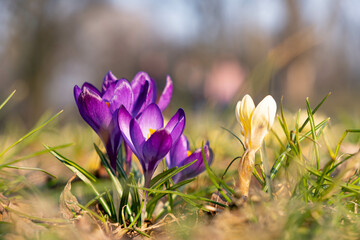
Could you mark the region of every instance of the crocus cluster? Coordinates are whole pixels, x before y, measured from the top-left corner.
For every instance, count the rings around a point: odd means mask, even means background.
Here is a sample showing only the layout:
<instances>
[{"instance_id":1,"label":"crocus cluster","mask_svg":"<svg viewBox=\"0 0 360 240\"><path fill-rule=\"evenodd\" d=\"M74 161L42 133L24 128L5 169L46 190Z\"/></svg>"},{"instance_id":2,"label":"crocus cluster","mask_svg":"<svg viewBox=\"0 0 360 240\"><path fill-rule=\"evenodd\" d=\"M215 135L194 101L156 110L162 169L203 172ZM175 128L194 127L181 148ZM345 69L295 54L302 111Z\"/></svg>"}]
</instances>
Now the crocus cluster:
<instances>
[{"instance_id":1,"label":"crocus cluster","mask_svg":"<svg viewBox=\"0 0 360 240\"><path fill-rule=\"evenodd\" d=\"M83 118L93 129L98 134L105 146L112 168L116 171L116 165L117 157L121 144L124 144L126 151L126 160L130 167L131 156L133 152L139 160L142 166L145 180L145 187L148 187L152 176L161 159L168 155L167 160L169 166L181 166L198 158L196 163L189 167L187 171L176 176L176 180L192 177L200 173L204 170L203 161L197 150L189 156L183 157L183 152L187 152L188 148L178 147L187 140L182 134L185 127L185 112L180 108L165 126L162 112L169 104L172 96L173 86L171 79L167 76L167 82L165 88L156 103L157 95L155 81L146 73L142 72L138 73L130 83L125 79L118 79L109 71L104 78L101 91L89 83L84 83L81 88L77 86L74 87L74 96L80 113ZM210 146L206 144L205 151L208 161L212 161Z\"/></svg>"},{"instance_id":2,"label":"crocus cluster","mask_svg":"<svg viewBox=\"0 0 360 240\"><path fill-rule=\"evenodd\" d=\"M245 151L240 161L238 170L239 174L240 192L245 198L247 197L252 173L254 168L256 151L260 148L264 138L272 126L273 125L277 107L275 101L272 96L268 95L256 107L252 99L249 95L245 95L242 100L237 103L235 110L236 118L240 124L241 129L241 133L244 137Z\"/></svg>"},{"instance_id":3,"label":"crocus cluster","mask_svg":"<svg viewBox=\"0 0 360 240\"><path fill-rule=\"evenodd\" d=\"M155 102L157 97L156 88L154 80L149 77L149 75L143 72L138 73L130 83L125 79L118 79L109 71L105 76L103 82L101 92L90 83L84 83L80 89L77 85L74 88L74 96L80 113L83 118L93 129L99 136L103 142L110 160L111 166L116 170L116 161L120 146L122 142L122 135L117 121L119 108L122 106L134 117L138 116L147 106ZM171 100L173 84L169 76L166 85L159 99L158 105L161 110L165 109ZM130 163L131 157L131 152L126 145L127 155L127 162Z\"/></svg>"}]
</instances>

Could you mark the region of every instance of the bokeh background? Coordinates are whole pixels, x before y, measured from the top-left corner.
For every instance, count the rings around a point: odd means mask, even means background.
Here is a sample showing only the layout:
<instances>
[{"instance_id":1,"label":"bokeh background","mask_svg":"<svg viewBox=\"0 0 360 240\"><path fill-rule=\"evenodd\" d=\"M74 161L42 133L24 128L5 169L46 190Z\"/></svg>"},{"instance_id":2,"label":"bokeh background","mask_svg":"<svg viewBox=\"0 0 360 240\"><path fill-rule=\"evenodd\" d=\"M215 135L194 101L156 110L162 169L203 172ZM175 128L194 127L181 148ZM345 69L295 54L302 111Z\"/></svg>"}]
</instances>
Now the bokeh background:
<instances>
[{"instance_id":1,"label":"bokeh background","mask_svg":"<svg viewBox=\"0 0 360 240\"><path fill-rule=\"evenodd\" d=\"M104 75L110 70L117 76L131 80L139 70L148 72L157 82L161 90L165 83L166 75L171 75L175 86L174 98L169 111L174 112L179 107L196 112L207 110L218 112L232 112L236 102L246 93L252 94L257 102L268 94L272 94L278 102L283 95L286 108L294 111L305 106L305 98L309 96L313 106L331 90L332 94L322 110L336 118L353 119L359 117L360 61L360 2L355 0L328 1L314 0L297 1L293 0L252 1L212 0L202 1L188 0L180 1L150 0L146 1L48 0L0 0L0 95L3 100L15 88L17 93L7 109L1 113L1 122L16 117L29 126L33 125L45 111L65 109L62 120L81 121L73 99L73 86L88 81L100 87Z\"/></svg>"}]
</instances>

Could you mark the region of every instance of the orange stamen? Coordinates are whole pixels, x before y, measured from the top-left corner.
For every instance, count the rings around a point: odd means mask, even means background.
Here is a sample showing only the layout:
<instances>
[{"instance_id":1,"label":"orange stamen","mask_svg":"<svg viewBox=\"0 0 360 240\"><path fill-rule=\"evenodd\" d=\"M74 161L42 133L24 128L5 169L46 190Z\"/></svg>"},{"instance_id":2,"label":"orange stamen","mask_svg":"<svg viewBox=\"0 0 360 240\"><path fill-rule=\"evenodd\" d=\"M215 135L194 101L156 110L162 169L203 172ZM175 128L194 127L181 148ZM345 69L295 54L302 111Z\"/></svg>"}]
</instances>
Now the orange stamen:
<instances>
[{"instance_id":1,"label":"orange stamen","mask_svg":"<svg viewBox=\"0 0 360 240\"><path fill-rule=\"evenodd\" d=\"M193 153L191 151L187 151L187 157L188 157Z\"/></svg>"},{"instance_id":2,"label":"orange stamen","mask_svg":"<svg viewBox=\"0 0 360 240\"><path fill-rule=\"evenodd\" d=\"M150 135L149 133L147 138L149 138L153 135L152 134L156 132L156 130L151 128L149 129Z\"/></svg>"}]
</instances>

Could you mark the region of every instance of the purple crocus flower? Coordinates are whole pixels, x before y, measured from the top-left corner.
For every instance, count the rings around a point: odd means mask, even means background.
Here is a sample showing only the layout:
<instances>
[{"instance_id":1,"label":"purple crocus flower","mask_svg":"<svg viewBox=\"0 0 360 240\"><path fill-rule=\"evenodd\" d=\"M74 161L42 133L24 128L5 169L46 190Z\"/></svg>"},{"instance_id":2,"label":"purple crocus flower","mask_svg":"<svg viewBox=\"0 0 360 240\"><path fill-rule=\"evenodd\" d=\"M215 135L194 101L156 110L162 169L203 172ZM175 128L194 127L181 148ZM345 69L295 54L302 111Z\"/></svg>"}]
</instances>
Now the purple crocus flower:
<instances>
[{"instance_id":1,"label":"purple crocus flower","mask_svg":"<svg viewBox=\"0 0 360 240\"><path fill-rule=\"evenodd\" d=\"M131 108L128 108L124 105L132 117L137 117L148 105L152 103L156 103L157 95L156 86L155 82L147 73L143 72L138 72L135 76L131 82L131 87L133 94L133 103ZM173 84L171 79L168 75L165 87L162 93L159 98L158 103L159 108L164 111L169 104L172 96L173 88ZM105 92L110 87L112 83L118 81L115 75L114 76L110 70L105 77L103 82L102 91ZM131 167L131 160L132 152L128 145L124 143L126 154L126 160L129 171Z\"/></svg>"},{"instance_id":2,"label":"purple crocus flower","mask_svg":"<svg viewBox=\"0 0 360 240\"><path fill-rule=\"evenodd\" d=\"M150 103L137 118L133 118L124 105L119 108L118 122L120 129L127 144L139 160L142 166L145 179L145 187L149 187L150 181L153 174L161 159L165 157L174 143L180 138L185 126L185 112L180 108L175 115L170 120L164 128L164 122L160 107L154 103Z\"/></svg>"},{"instance_id":3,"label":"purple crocus flower","mask_svg":"<svg viewBox=\"0 0 360 240\"><path fill-rule=\"evenodd\" d=\"M122 139L119 127L117 123L117 112L120 106L124 106L128 110L132 117L139 115L144 108L150 104L156 101L156 86L154 81L144 72L139 72L130 84L126 79L119 79L109 71L105 76L103 82L101 92L89 83L84 83L81 88L74 86L74 96L80 113L83 118L94 130L101 138L106 148L112 167L116 170L116 160ZM167 77L167 82L164 90L159 99L159 105L162 111L167 107L171 99L173 87L170 77ZM127 166L130 166L132 153L129 147L125 144Z\"/></svg>"},{"instance_id":4,"label":"purple crocus flower","mask_svg":"<svg viewBox=\"0 0 360 240\"><path fill-rule=\"evenodd\" d=\"M169 153L166 157L166 160L169 168L180 167L197 160L197 161L174 176L173 179L174 183L177 183L186 179L195 177L201 173L206 169L204 163L202 153L202 149L200 148L196 150L192 153L190 152L189 143L185 135L181 135L179 139L172 147ZM208 141L204 147L204 152L209 165L212 163L213 158L213 154Z\"/></svg>"},{"instance_id":5,"label":"purple crocus flower","mask_svg":"<svg viewBox=\"0 0 360 240\"><path fill-rule=\"evenodd\" d=\"M121 142L121 133L116 121L117 117L117 111L121 104L130 110L132 107L133 99L133 95L131 87L127 80L122 79L115 82L111 83L105 91L101 93L92 85L89 83L84 83L80 89L77 85L74 88L74 96L80 113L83 118L93 129L100 137L104 144L110 160L111 166L116 170L116 162L117 154L119 150Z\"/></svg>"}]
</instances>

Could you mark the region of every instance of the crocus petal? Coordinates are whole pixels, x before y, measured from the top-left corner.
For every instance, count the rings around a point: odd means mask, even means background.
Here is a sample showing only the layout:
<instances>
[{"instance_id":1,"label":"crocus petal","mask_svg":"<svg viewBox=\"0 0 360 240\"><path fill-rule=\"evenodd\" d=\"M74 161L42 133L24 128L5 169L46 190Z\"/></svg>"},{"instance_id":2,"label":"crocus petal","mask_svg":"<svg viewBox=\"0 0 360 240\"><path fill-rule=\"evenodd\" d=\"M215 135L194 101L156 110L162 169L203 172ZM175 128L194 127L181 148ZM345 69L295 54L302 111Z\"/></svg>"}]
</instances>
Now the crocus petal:
<instances>
[{"instance_id":1,"label":"crocus petal","mask_svg":"<svg viewBox=\"0 0 360 240\"><path fill-rule=\"evenodd\" d=\"M169 151L172 145L172 140L171 135L164 129L162 129L157 131L144 143L143 147L144 165L148 172L149 171L153 171L161 160Z\"/></svg>"},{"instance_id":2,"label":"crocus petal","mask_svg":"<svg viewBox=\"0 0 360 240\"><path fill-rule=\"evenodd\" d=\"M127 80L123 79L121 79L109 84L109 85L103 96L103 98L109 105L110 110L113 114L122 104L126 109L130 110L133 102L133 95L131 87Z\"/></svg>"},{"instance_id":3,"label":"crocus petal","mask_svg":"<svg viewBox=\"0 0 360 240\"><path fill-rule=\"evenodd\" d=\"M116 76L110 71L104 76L102 87L102 93L104 94L105 92L108 88L110 84L117 80Z\"/></svg>"},{"instance_id":4,"label":"crocus petal","mask_svg":"<svg viewBox=\"0 0 360 240\"><path fill-rule=\"evenodd\" d=\"M183 132L185 125L186 120L184 110L180 108L177 112L169 121L165 128L165 129L171 133L172 139L174 143L176 142Z\"/></svg>"},{"instance_id":5,"label":"crocus petal","mask_svg":"<svg viewBox=\"0 0 360 240\"><path fill-rule=\"evenodd\" d=\"M241 103L239 110L239 118L242 123L244 129L250 128L251 120L252 115L255 108L255 105L252 99L249 95L245 95L242 100Z\"/></svg>"},{"instance_id":6,"label":"crocus petal","mask_svg":"<svg viewBox=\"0 0 360 240\"><path fill-rule=\"evenodd\" d=\"M186 179L194 177L206 170L202 154L202 148L198 149L194 152L182 162L180 166L178 167L183 166L196 160L198 160L192 164L192 165L177 174L173 180L175 181L173 182L178 182ZM204 147L204 151L206 159L209 165L211 165L213 158L213 154L208 142L207 143Z\"/></svg>"},{"instance_id":7,"label":"crocus petal","mask_svg":"<svg viewBox=\"0 0 360 240\"><path fill-rule=\"evenodd\" d=\"M139 95L133 100L135 101L132 108L131 113L133 117L136 117L139 112L143 107L146 101L147 94L149 86L149 82L147 80L143 86L142 84Z\"/></svg>"},{"instance_id":8,"label":"crocus petal","mask_svg":"<svg viewBox=\"0 0 360 240\"><path fill-rule=\"evenodd\" d=\"M173 144L169 153L166 158L167 164L169 168L172 168L178 166L182 163L182 161L188 157L189 144L187 139L186 139L185 135L181 135L178 141L174 144Z\"/></svg>"},{"instance_id":9,"label":"crocus petal","mask_svg":"<svg viewBox=\"0 0 360 240\"><path fill-rule=\"evenodd\" d=\"M134 146L136 151L134 152L136 153L138 158L140 159L143 158L142 149L143 146L145 142L145 138L141 129L137 121L133 118L130 122L130 134L131 140Z\"/></svg>"},{"instance_id":10,"label":"crocus petal","mask_svg":"<svg viewBox=\"0 0 360 240\"><path fill-rule=\"evenodd\" d=\"M236 120L239 122L240 126L240 131L243 136L244 134L244 129L241 122L240 117L241 101L238 101L236 106L235 111Z\"/></svg>"},{"instance_id":11,"label":"crocus petal","mask_svg":"<svg viewBox=\"0 0 360 240\"><path fill-rule=\"evenodd\" d=\"M113 169L116 169L116 164L118 151L119 151L122 140L121 132L120 131L119 127L118 127L115 119L113 118L110 124L112 125L112 127L108 129L112 129L110 132L110 136L107 142L104 142L110 161L111 165Z\"/></svg>"},{"instance_id":12,"label":"crocus petal","mask_svg":"<svg viewBox=\"0 0 360 240\"><path fill-rule=\"evenodd\" d=\"M170 77L171 76L167 76L167 80L166 85L159 99L158 103L159 109L160 107L161 111L164 111L169 104L171 100L173 89L173 83Z\"/></svg>"},{"instance_id":13,"label":"crocus petal","mask_svg":"<svg viewBox=\"0 0 360 240\"><path fill-rule=\"evenodd\" d=\"M191 177L195 176L199 174L205 170L205 165L203 159L202 152L202 148L198 149L194 152L186 159L185 160L182 165L185 165L197 159L199 161L197 161L186 169L191 173L189 177ZM205 145L204 148L204 153L209 165L211 165L212 161L212 153L210 150L210 149L209 145Z\"/></svg>"},{"instance_id":14,"label":"crocus petal","mask_svg":"<svg viewBox=\"0 0 360 240\"><path fill-rule=\"evenodd\" d=\"M258 105L254 111L252 118L251 125L251 142L250 146L251 150L255 151L259 149L264 138L267 133L273 124L276 112L276 103L274 99L269 95L263 99Z\"/></svg>"},{"instance_id":15,"label":"crocus petal","mask_svg":"<svg viewBox=\"0 0 360 240\"><path fill-rule=\"evenodd\" d=\"M149 85L144 104L140 110L140 112L147 106L150 104L155 102L156 98L156 92L155 85L154 81L150 78L148 74L144 72L139 72L134 78L132 82L131 83L131 87L133 91L134 97L134 99L137 99L140 95L142 87L145 83L146 82L148 82Z\"/></svg>"},{"instance_id":16,"label":"crocus petal","mask_svg":"<svg viewBox=\"0 0 360 240\"><path fill-rule=\"evenodd\" d=\"M83 91L84 88L85 90L85 88L90 90L100 96L102 96L102 95L98 89L93 85L91 83L85 82L82 86L81 90Z\"/></svg>"},{"instance_id":17,"label":"crocus petal","mask_svg":"<svg viewBox=\"0 0 360 240\"><path fill-rule=\"evenodd\" d=\"M120 106L119 110L118 111L118 124L123 137L126 143L134 153L137 153L131 139L130 132L130 124L132 117L129 112L128 112L124 106Z\"/></svg>"},{"instance_id":18,"label":"crocus petal","mask_svg":"<svg viewBox=\"0 0 360 240\"><path fill-rule=\"evenodd\" d=\"M243 131L245 147L248 148L249 144L250 144L251 124L251 119L253 112L255 108L255 105L252 99L249 95L245 95L242 100L241 103L239 110L239 117L242 127L244 131Z\"/></svg>"},{"instance_id":19,"label":"crocus petal","mask_svg":"<svg viewBox=\"0 0 360 240\"><path fill-rule=\"evenodd\" d=\"M81 90L76 84L74 87L73 93L74 91L74 96L76 103L78 102L78 98L81 92Z\"/></svg>"},{"instance_id":20,"label":"crocus petal","mask_svg":"<svg viewBox=\"0 0 360 240\"><path fill-rule=\"evenodd\" d=\"M112 118L110 111L106 104L100 96L98 91L93 91L92 86L88 87L88 85L84 84L81 92L78 98L78 103L79 111L81 115L88 124L102 137L105 142L109 134L106 130L110 123Z\"/></svg>"},{"instance_id":21,"label":"crocus petal","mask_svg":"<svg viewBox=\"0 0 360 240\"><path fill-rule=\"evenodd\" d=\"M161 111L157 105L155 104L151 104L143 111L138 120L141 130L143 134L146 138L149 138L151 134L150 129L155 130L162 128L164 123L163 117Z\"/></svg>"}]
</instances>

